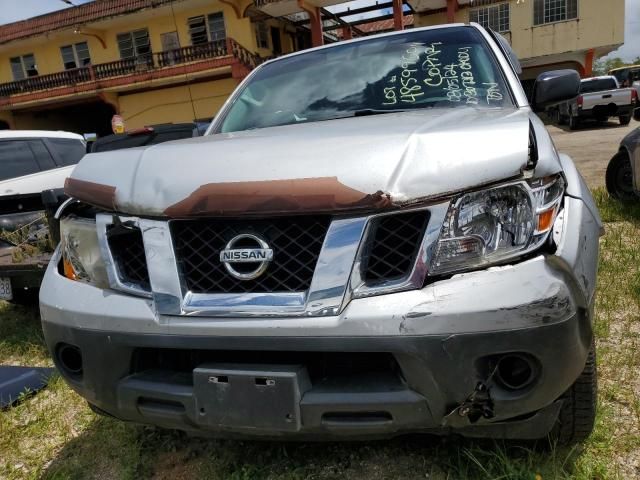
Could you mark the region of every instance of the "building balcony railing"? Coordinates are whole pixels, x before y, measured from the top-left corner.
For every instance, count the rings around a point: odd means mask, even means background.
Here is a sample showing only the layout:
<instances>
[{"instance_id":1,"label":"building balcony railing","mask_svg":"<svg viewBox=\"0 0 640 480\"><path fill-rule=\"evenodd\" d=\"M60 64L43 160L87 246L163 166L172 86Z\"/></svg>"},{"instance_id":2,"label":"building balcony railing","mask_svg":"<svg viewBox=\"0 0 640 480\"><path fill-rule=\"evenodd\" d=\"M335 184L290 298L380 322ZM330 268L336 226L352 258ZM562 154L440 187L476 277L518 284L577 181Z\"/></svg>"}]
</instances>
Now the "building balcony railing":
<instances>
[{"instance_id":1,"label":"building balcony railing","mask_svg":"<svg viewBox=\"0 0 640 480\"><path fill-rule=\"evenodd\" d=\"M182 63L197 61L210 58L225 56L229 54L228 42L225 40L221 40L198 45L190 46L162 52L156 55L156 64L160 67L164 67Z\"/></svg>"},{"instance_id":2,"label":"building balcony railing","mask_svg":"<svg viewBox=\"0 0 640 480\"><path fill-rule=\"evenodd\" d=\"M44 75L40 75L7 83L0 84L0 97L4 97L63 87L70 87L84 83L149 72L184 64L225 57L238 62L249 70L256 67L263 59L247 50L231 38L227 39L150 54L82 67Z\"/></svg>"}]
</instances>

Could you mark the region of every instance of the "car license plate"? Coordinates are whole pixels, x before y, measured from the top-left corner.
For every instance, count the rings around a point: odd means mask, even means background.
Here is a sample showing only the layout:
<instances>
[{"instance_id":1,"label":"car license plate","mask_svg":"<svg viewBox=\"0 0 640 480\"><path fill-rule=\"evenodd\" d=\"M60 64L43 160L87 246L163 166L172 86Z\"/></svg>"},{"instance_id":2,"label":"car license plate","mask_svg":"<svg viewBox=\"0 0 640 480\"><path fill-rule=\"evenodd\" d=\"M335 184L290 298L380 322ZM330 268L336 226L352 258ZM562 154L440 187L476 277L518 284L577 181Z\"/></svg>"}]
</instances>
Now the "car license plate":
<instances>
[{"instance_id":1,"label":"car license plate","mask_svg":"<svg viewBox=\"0 0 640 480\"><path fill-rule=\"evenodd\" d=\"M9 278L0 277L0 300L12 300L13 296L11 282Z\"/></svg>"},{"instance_id":2,"label":"car license plate","mask_svg":"<svg viewBox=\"0 0 640 480\"><path fill-rule=\"evenodd\" d=\"M194 390L198 420L202 424L215 428L262 429L281 431L298 431L301 426L300 401L303 394L310 386L306 370L303 366L244 365L204 364L193 370Z\"/></svg>"}]
</instances>

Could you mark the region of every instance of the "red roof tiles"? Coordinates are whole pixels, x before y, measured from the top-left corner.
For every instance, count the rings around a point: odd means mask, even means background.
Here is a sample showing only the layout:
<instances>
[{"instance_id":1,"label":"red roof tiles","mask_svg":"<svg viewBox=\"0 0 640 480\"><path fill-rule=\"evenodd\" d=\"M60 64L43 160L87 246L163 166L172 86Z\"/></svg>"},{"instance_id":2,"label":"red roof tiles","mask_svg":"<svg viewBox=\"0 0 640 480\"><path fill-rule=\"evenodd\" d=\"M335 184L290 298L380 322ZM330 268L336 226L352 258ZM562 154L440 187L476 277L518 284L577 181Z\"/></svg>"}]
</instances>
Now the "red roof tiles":
<instances>
[{"instance_id":1,"label":"red roof tiles","mask_svg":"<svg viewBox=\"0 0 640 480\"><path fill-rule=\"evenodd\" d=\"M357 26L360 30L367 34L373 34L388 31L394 30L394 20L392 19L388 19L376 21L375 20L367 23L361 24ZM414 19L413 15L409 14L403 16L403 22L404 28L411 28L414 23Z\"/></svg>"},{"instance_id":2,"label":"red roof tiles","mask_svg":"<svg viewBox=\"0 0 640 480\"><path fill-rule=\"evenodd\" d=\"M177 0L96 0L88 3L20 21L0 26L0 44L41 34L54 30L64 29L109 17L130 13L139 10L161 6Z\"/></svg>"}]
</instances>

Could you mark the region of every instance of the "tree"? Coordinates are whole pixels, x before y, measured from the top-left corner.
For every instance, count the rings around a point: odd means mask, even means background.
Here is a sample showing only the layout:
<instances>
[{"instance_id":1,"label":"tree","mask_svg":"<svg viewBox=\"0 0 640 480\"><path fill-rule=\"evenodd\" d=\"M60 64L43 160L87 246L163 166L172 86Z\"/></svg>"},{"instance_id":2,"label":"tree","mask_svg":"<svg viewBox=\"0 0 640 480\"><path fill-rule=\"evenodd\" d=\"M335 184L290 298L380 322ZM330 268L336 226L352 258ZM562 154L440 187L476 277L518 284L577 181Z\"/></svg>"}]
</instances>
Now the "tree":
<instances>
[{"instance_id":1,"label":"tree","mask_svg":"<svg viewBox=\"0 0 640 480\"><path fill-rule=\"evenodd\" d=\"M615 58L607 59L602 58L594 62L593 73L595 75L607 75L608 72L613 69L627 66L636 65L640 64L640 56L631 62L626 62L620 58L616 57Z\"/></svg>"},{"instance_id":2,"label":"tree","mask_svg":"<svg viewBox=\"0 0 640 480\"><path fill-rule=\"evenodd\" d=\"M605 59L600 59L594 62L593 73L595 75L606 75L611 69L622 67L627 65L621 58L615 57L617 58Z\"/></svg>"}]
</instances>

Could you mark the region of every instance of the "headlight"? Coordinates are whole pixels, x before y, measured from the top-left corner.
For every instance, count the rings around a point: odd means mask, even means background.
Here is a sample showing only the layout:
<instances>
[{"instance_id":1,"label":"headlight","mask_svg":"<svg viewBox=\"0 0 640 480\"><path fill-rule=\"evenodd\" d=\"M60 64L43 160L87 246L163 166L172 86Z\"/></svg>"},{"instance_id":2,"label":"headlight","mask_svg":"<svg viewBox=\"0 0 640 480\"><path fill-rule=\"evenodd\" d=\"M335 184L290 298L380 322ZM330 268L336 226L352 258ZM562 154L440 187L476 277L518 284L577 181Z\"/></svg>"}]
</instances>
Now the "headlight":
<instances>
[{"instance_id":1,"label":"headlight","mask_svg":"<svg viewBox=\"0 0 640 480\"><path fill-rule=\"evenodd\" d=\"M87 283L106 289L110 285L99 245L95 221L90 219L72 216L60 219L61 250L65 277L70 279Z\"/></svg>"},{"instance_id":2,"label":"headlight","mask_svg":"<svg viewBox=\"0 0 640 480\"><path fill-rule=\"evenodd\" d=\"M452 202L445 219L429 272L430 276L486 266L504 261L532 251L539 247L545 242L552 227L564 193L564 182L561 176L557 176L529 183L521 182L462 195Z\"/></svg>"}]
</instances>

